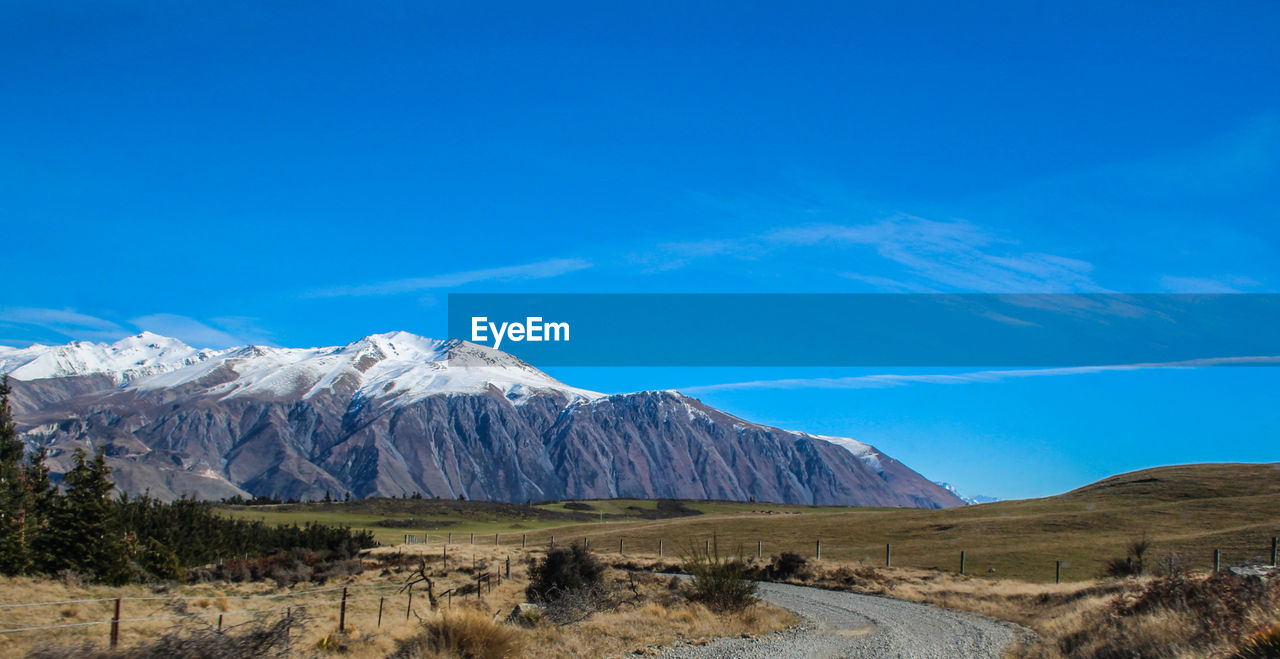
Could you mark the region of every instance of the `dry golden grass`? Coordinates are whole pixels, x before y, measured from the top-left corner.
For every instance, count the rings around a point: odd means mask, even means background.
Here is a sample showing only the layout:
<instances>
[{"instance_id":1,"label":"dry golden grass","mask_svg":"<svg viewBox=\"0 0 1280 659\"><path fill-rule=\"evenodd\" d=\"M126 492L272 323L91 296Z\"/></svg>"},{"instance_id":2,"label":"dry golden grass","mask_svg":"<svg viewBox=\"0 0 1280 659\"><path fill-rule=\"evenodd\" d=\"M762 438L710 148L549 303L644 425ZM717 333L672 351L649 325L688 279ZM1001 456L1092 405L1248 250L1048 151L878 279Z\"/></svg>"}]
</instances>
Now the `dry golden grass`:
<instances>
[{"instance_id":1,"label":"dry golden grass","mask_svg":"<svg viewBox=\"0 0 1280 659\"><path fill-rule=\"evenodd\" d=\"M227 629L254 619L245 610L305 606L308 623L291 641L293 656L386 657L398 651L405 640L420 636L425 629L464 622L474 631L487 629L480 621L502 621L517 603L523 602L527 578L526 558L541 552L510 547L450 545L447 570L440 563L441 546L414 545L397 548L380 548L366 554L366 572L324 584L299 584L291 588L278 588L270 583L216 583L192 585L103 587L53 579L0 578L0 604L96 599L105 601L0 609L0 628L110 621L116 597L162 597L167 599L123 602L120 647L134 647L153 639L177 623L216 626L219 612ZM794 624L790 613L765 605L756 605L740 616L714 614L667 589L667 580L647 574L635 580L638 598L630 590L633 581L622 572L611 569L606 578L628 595L623 606L562 628L544 622L531 629L496 623L520 656L618 656L683 639L763 633ZM79 647L87 643L105 649L110 625L0 634L0 656L20 656L41 646ZM432 610L423 587L415 589L412 611L407 611L408 597L397 589L416 570L418 557L428 557L440 609ZM505 578L480 592L448 597L447 590L474 586L474 571L505 573L507 558L511 560L511 579ZM338 631L340 587L349 587L345 634ZM129 622L133 619L179 615L210 614L195 621L179 623L171 620ZM412 656L458 656L445 644ZM243 599L245 595L278 595L296 592L295 598ZM258 614L271 621L285 614L285 610ZM379 597L383 597L383 619L378 623ZM339 588L319 593L308 592L333 587ZM371 586L390 587L374 591Z\"/></svg>"}]
</instances>

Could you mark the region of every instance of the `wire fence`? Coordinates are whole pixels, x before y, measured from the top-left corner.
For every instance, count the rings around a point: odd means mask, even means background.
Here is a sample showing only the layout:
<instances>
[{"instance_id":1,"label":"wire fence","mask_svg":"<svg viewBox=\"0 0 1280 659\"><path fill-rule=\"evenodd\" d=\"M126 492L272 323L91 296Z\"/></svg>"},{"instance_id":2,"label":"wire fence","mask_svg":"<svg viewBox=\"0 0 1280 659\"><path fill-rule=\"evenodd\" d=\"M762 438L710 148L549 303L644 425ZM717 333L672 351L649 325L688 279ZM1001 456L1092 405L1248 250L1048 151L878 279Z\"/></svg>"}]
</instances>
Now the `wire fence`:
<instances>
[{"instance_id":1,"label":"wire fence","mask_svg":"<svg viewBox=\"0 0 1280 659\"><path fill-rule=\"evenodd\" d=\"M2 604L0 608L7 609L77 605L110 602L116 602L116 615L107 620L15 627L0 627L0 634L111 625L117 627L123 623L133 623L230 617L244 615L250 616L274 612L331 606L344 606L351 603L385 599L385 596L348 597L347 592L355 590L376 590L403 589L399 584L341 586L283 593L238 595L234 596L210 595L97 598ZM248 601L273 600L284 598L304 597L343 590L343 598L281 606L226 611L129 618L119 617L120 605L124 602L164 601L172 602L220 599Z\"/></svg>"}]
</instances>

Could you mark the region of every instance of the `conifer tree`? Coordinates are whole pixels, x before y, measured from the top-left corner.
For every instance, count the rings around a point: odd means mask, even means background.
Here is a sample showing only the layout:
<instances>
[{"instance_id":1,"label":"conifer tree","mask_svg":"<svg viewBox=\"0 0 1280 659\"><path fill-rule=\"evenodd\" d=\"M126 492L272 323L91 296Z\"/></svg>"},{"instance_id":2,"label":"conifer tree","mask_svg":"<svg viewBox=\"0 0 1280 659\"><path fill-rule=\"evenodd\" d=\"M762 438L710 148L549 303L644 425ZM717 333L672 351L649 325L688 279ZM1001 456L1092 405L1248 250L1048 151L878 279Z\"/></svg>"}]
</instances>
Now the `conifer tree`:
<instances>
[{"instance_id":1,"label":"conifer tree","mask_svg":"<svg viewBox=\"0 0 1280 659\"><path fill-rule=\"evenodd\" d=\"M24 445L18 436L12 415L9 398L12 391L6 375L0 382L0 573L14 575L27 573L32 567L32 559L29 545L27 512L29 505L28 491L23 472Z\"/></svg>"},{"instance_id":2,"label":"conifer tree","mask_svg":"<svg viewBox=\"0 0 1280 659\"><path fill-rule=\"evenodd\" d=\"M58 500L58 492L50 477L50 470L47 464L48 449L42 445L34 454L30 454L22 468L23 478L25 482L28 508L25 525L33 572L45 572L53 557L58 550L54 543L50 525Z\"/></svg>"},{"instance_id":3,"label":"conifer tree","mask_svg":"<svg viewBox=\"0 0 1280 659\"><path fill-rule=\"evenodd\" d=\"M54 570L65 568L90 575L99 581L111 584L122 584L130 577L127 550L123 540L118 518L120 507L110 496L114 485L109 479L110 468L106 465L104 454L101 449L90 459L86 459L83 449L76 449L73 468L62 479L65 493L59 500L52 521L52 533L59 549L52 566Z\"/></svg>"}]
</instances>

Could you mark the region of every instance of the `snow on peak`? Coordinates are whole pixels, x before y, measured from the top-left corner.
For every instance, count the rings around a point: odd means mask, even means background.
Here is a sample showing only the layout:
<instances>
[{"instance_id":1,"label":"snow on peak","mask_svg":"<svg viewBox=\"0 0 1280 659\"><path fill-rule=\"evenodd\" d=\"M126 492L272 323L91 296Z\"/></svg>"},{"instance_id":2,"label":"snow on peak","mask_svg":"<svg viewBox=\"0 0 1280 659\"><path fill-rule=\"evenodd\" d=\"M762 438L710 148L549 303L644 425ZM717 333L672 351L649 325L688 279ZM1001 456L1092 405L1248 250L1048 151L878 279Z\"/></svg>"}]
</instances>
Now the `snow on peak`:
<instances>
[{"instance_id":1,"label":"snow on peak","mask_svg":"<svg viewBox=\"0 0 1280 659\"><path fill-rule=\"evenodd\" d=\"M946 490L960 499L967 505L975 505L985 503L999 502L998 498L981 495L969 496L964 495L955 487L949 483L941 481L934 481L934 484Z\"/></svg>"},{"instance_id":2,"label":"snow on peak","mask_svg":"<svg viewBox=\"0 0 1280 659\"><path fill-rule=\"evenodd\" d=\"M143 332L109 344L78 341L56 346L34 344L26 348L0 348L0 372L21 380L26 380L99 374L110 376L117 384L186 367L209 359L219 353L211 350L197 350L176 339L165 337L148 332Z\"/></svg>"},{"instance_id":3,"label":"snow on peak","mask_svg":"<svg viewBox=\"0 0 1280 659\"><path fill-rule=\"evenodd\" d=\"M394 405L409 404L430 395L483 393L495 389L515 404L523 403L530 395L541 392L559 392L573 399L596 399L602 394L569 387L507 353L463 341L440 341L401 331L371 335L343 346L297 349L250 346L228 350L203 363L131 383L130 388L149 390L188 387L218 397L310 398L327 392Z\"/></svg>"},{"instance_id":4,"label":"snow on peak","mask_svg":"<svg viewBox=\"0 0 1280 659\"><path fill-rule=\"evenodd\" d=\"M877 472L883 473L883 467L880 461L880 452L870 445L850 438L828 436L790 431L794 435L821 440L844 448Z\"/></svg>"}]
</instances>

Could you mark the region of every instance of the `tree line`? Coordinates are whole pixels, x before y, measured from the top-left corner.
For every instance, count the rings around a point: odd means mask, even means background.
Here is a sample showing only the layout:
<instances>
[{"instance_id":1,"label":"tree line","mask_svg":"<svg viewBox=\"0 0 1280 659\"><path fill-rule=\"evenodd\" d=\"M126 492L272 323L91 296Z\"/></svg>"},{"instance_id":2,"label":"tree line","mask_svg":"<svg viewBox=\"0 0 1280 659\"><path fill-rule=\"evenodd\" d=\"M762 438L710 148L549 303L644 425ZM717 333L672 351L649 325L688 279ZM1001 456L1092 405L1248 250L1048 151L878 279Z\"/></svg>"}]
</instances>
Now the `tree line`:
<instances>
[{"instance_id":1,"label":"tree line","mask_svg":"<svg viewBox=\"0 0 1280 659\"><path fill-rule=\"evenodd\" d=\"M75 451L72 467L56 485L51 478L45 447L29 453L16 430L9 401L11 389L6 378L0 381L0 573L10 576L52 574L68 571L95 581L112 584L154 579L180 580L186 568L245 556L261 556L295 548L349 555L376 544L370 532L313 523L303 525L268 525L262 522L232 519L218 514L210 503L186 497L169 503L147 496L112 495L114 487L102 450L89 457L81 448Z\"/></svg>"}]
</instances>

